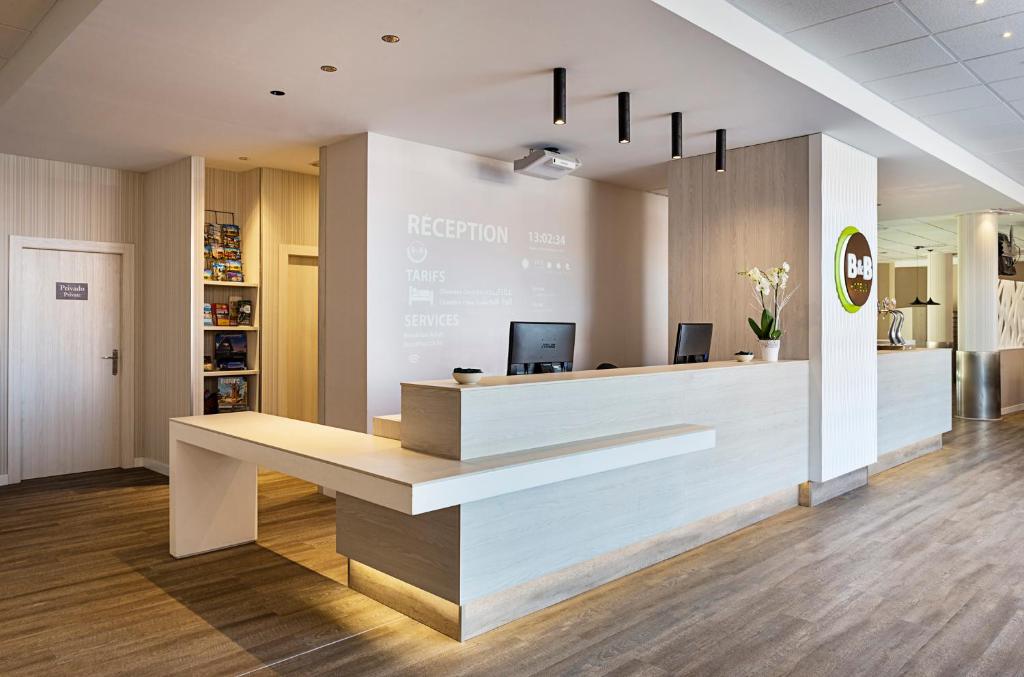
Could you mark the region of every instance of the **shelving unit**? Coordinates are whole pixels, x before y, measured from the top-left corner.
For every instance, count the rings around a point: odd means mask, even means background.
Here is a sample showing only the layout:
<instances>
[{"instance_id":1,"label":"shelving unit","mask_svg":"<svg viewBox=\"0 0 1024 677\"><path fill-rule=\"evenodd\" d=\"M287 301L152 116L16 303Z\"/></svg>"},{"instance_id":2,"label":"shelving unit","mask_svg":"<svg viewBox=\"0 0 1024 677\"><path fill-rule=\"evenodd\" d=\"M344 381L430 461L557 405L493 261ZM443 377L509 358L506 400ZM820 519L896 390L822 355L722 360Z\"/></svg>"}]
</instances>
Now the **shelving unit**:
<instances>
[{"instance_id":1,"label":"shelving unit","mask_svg":"<svg viewBox=\"0 0 1024 677\"><path fill-rule=\"evenodd\" d=\"M230 204L206 204L204 223L233 224L239 227L239 234L243 275L245 279L241 282L205 279L201 270L203 303L232 305L240 300L248 300L252 305L253 324L241 326L205 325L201 327L203 356L214 358L217 335L227 333L245 333L247 346L246 368L241 370L227 370L205 371L202 362L197 366L202 375L203 391L216 393L218 389L218 379L222 377L246 377L249 410L260 411L260 340L259 327L260 309L259 218L240 223L235 208L243 206L239 203L240 191L236 190L226 198L222 191L220 199ZM201 251L204 243L201 232L197 242ZM199 265L203 267L203 256L200 250ZM230 205L232 209L222 209Z\"/></svg>"}]
</instances>

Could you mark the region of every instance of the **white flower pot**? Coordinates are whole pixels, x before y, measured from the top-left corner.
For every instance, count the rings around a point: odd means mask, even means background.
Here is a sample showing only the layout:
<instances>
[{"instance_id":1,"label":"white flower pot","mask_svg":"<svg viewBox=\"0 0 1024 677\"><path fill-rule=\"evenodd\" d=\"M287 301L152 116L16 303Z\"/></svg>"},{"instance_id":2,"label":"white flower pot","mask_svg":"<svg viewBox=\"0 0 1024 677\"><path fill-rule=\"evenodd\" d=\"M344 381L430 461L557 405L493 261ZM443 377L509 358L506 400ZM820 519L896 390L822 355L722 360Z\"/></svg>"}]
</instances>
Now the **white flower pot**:
<instances>
[{"instance_id":1,"label":"white flower pot","mask_svg":"<svg viewBox=\"0 0 1024 677\"><path fill-rule=\"evenodd\" d=\"M781 342L780 338L776 340L759 340L762 361L769 362L777 362Z\"/></svg>"}]
</instances>

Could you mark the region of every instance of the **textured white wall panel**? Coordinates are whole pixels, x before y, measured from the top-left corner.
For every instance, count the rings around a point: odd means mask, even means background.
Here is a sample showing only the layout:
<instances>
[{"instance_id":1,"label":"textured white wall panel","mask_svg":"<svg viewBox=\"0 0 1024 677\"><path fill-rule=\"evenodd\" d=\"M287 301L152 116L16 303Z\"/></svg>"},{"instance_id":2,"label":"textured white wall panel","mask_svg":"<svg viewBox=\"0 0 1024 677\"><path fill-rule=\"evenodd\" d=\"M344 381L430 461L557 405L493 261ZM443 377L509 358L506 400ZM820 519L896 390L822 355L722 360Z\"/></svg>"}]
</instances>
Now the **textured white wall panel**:
<instances>
[{"instance_id":1,"label":"textured white wall panel","mask_svg":"<svg viewBox=\"0 0 1024 677\"><path fill-rule=\"evenodd\" d=\"M998 305L999 349L1024 348L1024 283L1011 280L999 280L997 289Z\"/></svg>"},{"instance_id":2,"label":"textured white wall panel","mask_svg":"<svg viewBox=\"0 0 1024 677\"><path fill-rule=\"evenodd\" d=\"M998 299L995 287L998 281L998 214L979 213L959 216L958 262L959 266L958 297L961 301L958 306L958 349L964 351L993 351L999 348Z\"/></svg>"},{"instance_id":3,"label":"textured white wall panel","mask_svg":"<svg viewBox=\"0 0 1024 677\"><path fill-rule=\"evenodd\" d=\"M846 312L838 297L834 277L835 246L842 230L851 225L857 227L867 239L873 252L877 257L877 159L825 135L814 135L810 143L809 239L810 247L810 312L811 408L809 476L812 481L826 481L877 461L877 386L876 319L877 287L873 285L870 298L857 313Z\"/></svg>"}]
</instances>

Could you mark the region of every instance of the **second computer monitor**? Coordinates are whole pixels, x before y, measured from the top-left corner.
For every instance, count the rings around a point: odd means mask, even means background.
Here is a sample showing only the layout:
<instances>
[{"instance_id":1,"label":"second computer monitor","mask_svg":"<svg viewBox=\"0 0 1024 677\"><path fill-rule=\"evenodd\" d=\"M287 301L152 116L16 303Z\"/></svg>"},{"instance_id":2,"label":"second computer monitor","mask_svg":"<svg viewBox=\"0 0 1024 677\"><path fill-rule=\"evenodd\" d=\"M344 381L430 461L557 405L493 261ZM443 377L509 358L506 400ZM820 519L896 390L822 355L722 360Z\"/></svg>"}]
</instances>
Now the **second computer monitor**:
<instances>
[{"instance_id":1,"label":"second computer monitor","mask_svg":"<svg viewBox=\"0 0 1024 677\"><path fill-rule=\"evenodd\" d=\"M701 362L707 362L710 353L712 334L712 323L679 323L677 333L673 364L679 364Z\"/></svg>"},{"instance_id":2,"label":"second computer monitor","mask_svg":"<svg viewBox=\"0 0 1024 677\"><path fill-rule=\"evenodd\" d=\"M507 374L512 375L572 371L576 323L540 322L511 322L510 326Z\"/></svg>"}]
</instances>

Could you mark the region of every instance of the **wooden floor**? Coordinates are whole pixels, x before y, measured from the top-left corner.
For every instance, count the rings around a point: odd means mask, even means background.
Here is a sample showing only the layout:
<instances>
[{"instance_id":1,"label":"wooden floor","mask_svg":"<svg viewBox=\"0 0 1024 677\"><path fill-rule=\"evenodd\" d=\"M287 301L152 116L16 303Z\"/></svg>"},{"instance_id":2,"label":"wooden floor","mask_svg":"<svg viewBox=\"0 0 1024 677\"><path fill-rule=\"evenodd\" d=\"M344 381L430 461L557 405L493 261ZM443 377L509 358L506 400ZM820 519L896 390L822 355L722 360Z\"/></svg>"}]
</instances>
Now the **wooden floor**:
<instances>
[{"instance_id":1,"label":"wooden floor","mask_svg":"<svg viewBox=\"0 0 1024 677\"><path fill-rule=\"evenodd\" d=\"M993 424L958 422L942 451L874 477L870 485L812 510L802 507L460 645L338 584L345 562L333 552L333 504L308 485L276 474L261 476L260 543L177 562L168 556L166 479L145 470L99 472L0 488L0 674L148 674L233 675L259 670L257 674L418 675L668 675L881 675L1024 674L1024 417L1023 413Z\"/></svg>"}]
</instances>

